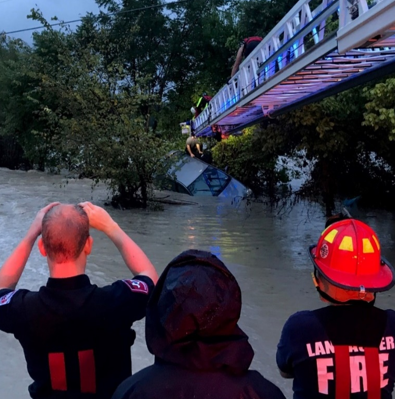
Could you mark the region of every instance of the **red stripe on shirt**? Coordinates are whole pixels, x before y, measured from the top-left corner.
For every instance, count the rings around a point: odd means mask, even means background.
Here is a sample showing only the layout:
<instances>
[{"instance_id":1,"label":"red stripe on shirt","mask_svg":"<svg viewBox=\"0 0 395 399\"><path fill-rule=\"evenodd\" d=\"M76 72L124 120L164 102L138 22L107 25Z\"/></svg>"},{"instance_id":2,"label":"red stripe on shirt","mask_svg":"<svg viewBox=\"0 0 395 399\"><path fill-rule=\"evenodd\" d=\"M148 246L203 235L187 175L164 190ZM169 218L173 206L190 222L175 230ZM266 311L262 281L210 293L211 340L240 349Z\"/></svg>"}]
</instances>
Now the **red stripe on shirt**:
<instances>
[{"instance_id":1,"label":"red stripe on shirt","mask_svg":"<svg viewBox=\"0 0 395 399\"><path fill-rule=\"evenodd\" d=\"M80 374L81 393L96 393L96 374L95 365L94 354L93 350L87 350L83 351L78 351Z\"/></svg>"},{"instance_id":2,"label":"red stripe on shirt","mask_svg":"<svg viewBox=\"0 0 395 399\"><path fill-rule=\"evenodd\" d=\"M66 371L64 353L49 353L48 355L51 384L52 390L65 391L67 390Z\"/></svg>"},{"instance_id":3,"label":"red stripe on shirt","mask_svg":"<svg viewBox=\"0 0 395 399\"><path fill-rule=\"evenodd\" d=\"M380 366L378 349L369 347L364 349L365 351L366 368L367 376L367 383L368 399L376 399L381 397L381 383Z\"/></svg>"},{"instance_id":4,"label":"red stripe on shirt","mask_svg":"<svg viewBox=\"0 0 395 399\"><path fill-rule=\"evenodd\" d=\"M349 356L349 346L338 346L334 345L335 363L335 395L336 399L350 399L351 385L350 359Z\"/></svg>"}]
</instances>

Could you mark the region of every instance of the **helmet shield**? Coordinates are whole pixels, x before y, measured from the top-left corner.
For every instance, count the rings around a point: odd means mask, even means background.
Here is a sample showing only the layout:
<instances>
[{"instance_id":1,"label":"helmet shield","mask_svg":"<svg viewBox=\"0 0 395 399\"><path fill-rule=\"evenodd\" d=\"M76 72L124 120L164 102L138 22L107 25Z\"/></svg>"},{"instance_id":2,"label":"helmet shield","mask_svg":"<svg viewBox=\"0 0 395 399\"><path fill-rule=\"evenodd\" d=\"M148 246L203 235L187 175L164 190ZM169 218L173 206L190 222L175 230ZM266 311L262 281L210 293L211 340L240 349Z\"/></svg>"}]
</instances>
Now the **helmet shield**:
<instances>
[{"instance_id":1,"label":"helmet shield","mask_svg":"<svg viewBox=\"0 0 395 399\"><path fill-rule=\"evenodd\" d=\"M317 244L310 246L309 253L312 261L315 267L329 282L338 287L350 290L365 290L368 292L374 292L385 291L391 288L394 284L394 270L388 261L381 257L380 244L375 232L367 225L355 219L347 219L330 225L322 234Z\"/></svg>"}]
</instances>

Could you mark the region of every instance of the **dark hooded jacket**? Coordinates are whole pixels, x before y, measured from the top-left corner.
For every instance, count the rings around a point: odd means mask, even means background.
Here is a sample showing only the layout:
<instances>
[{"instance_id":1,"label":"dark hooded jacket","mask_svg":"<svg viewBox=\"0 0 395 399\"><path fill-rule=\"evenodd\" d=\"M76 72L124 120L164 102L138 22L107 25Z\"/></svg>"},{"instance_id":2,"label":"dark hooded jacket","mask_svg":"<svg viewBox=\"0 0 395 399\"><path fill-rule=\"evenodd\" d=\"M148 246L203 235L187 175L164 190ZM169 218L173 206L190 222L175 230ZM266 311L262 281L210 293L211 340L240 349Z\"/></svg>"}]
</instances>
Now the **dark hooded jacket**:
<instances>
[{"instance_id":1,"label":"dark hooded jacket","mask_svg":"<svg viewBox=\"0 0 395 399\"><path fill-rule=\"evenodd\" d=\"M248 370L254 355L247 336L237 325L241 310L241 294L239 286L234 277L220 260L210 253L196 250L189 250L176 257L166 268L160 278L148 305L146 320L146 340L149 351L156 356L153 365L142 370L123 382L113 395L114 399L285 399L280 390L256 371Z\"/></svg>"}]
</instances>

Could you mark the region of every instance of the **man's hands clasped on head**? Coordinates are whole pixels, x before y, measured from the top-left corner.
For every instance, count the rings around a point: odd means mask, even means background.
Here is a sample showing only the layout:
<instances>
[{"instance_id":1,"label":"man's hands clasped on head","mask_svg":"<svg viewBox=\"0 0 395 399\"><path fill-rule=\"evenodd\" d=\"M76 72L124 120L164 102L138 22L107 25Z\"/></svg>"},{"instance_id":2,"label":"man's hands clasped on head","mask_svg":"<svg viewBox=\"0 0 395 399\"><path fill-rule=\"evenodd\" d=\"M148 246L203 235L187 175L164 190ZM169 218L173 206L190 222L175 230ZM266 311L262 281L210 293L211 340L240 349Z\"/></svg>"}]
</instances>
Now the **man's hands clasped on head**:
<instances>
[{"instance_id":1,"label":"man's hands clasped on head","mask_svg":"<svg viewBox=\"0 0 395 399\"><path fill-rule=\"evenodd\" d=\"M36 240L40 235L42 231L42 221L47 212L55 206L59 205L59 202L54 202L39 210L27 233L9 257L8 257L0 268L0 288L15 289L25 267L32 250L34 244Z\"/></svg>"},{"instance_id":2,"label":"man's hands clasped on head","mask_svg":"<svg viewBox=\"0 0 395 399\"><path fill-rule=\"evenodd\" d=\"M84 210L88 215L90 227L96 229L105 233L105 234L109 234L113 229L118 227L117 223L113 220L106 210L89 202L84 202L79 204Z\"/></svg>"},{"instance_id":3,"label":"man's hands clasped on head","mask_svg":"<svg viewBox=\"0 0 395 399\"><path fill-rule=\"evenodd\" d=\"M90 227L101 231L107 235L118 249L126 265L132 273L134 275L145 275L151 278L155 285L158 279L157 273L151 262L143 251L122 229L111 217L106 210L89 202L84 202L79 204L88 215Z\"/></svg>"},{"instance_id":4,"label":"man's hands clasped on head","mask_svg":"<svg viewBox=\"0 0 395 399\"><path fill-rule=\"evenodd\" d=\"M37 214L29 229L29 233L28 234L32 236L32 238L36 239L41 233L42 231L42 222L44 217L47 212L55 206L59 205L61 203L59 202L53 202L41 209Z\"/></svg>"},{"instance_id":5,"label":"man's hands clasped on head","mask_svg":"<svg viewBox=\"0 0 395 399\"><path fill-rule=\"evenodd\" d=\"M122 229L104 209L89 202L77 204L53 202L39 211L32 222L26 235L0 268L0 331L16 335L23 348L29 373L33 381L29 388L34 397L69 398L109 398L125 377L131 374L130 332L132 324L145 316L147 303L158 277L155 268L142 250ZM90 234L91 227L100 231L117 247L129 272L124 278L102 288L91 283L86 271L89 256L93 246L93 239ZM47 282L36 291L16 288L37 239L39 251L46 259L49 275ZM62 370L54 385L52 369L60 355ZM80 373L71 373L75 367L74 359L82 353L84 362L80 364ZM104 248L98 248L98 253L103 253ZM59 324L62 328L63 334L59 334ZM74 356L64 354L73 352Z\"/></svg>"}]
</instances>

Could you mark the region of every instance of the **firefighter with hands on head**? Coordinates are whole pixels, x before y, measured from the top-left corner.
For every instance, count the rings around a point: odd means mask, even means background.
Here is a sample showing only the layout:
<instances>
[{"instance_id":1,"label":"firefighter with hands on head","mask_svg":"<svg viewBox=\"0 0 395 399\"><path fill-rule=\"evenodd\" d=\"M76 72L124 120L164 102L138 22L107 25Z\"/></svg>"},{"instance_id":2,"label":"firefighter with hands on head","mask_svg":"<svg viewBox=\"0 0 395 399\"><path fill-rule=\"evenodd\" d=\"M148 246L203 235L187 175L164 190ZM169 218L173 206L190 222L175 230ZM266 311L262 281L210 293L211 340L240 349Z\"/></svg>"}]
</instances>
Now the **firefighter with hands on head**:
<instances>
[{"instance_id":1,"label":"firefighter with hands on head","mask_svg":"<svg viewBox=\"0 0 395 399\"><path fill-rule=\"evenodd\" d=\"M249 369L255 355L247 336L238 325L241 309L241 290L235 278L221 260L209 252L198 250L189 250L182 253L172 260L163 272L148 304L146 320L146 340L149 351L155 355L154 364L145 368L124 381L115 392L111 399L285 399L280 389L257 372Z\"/></svg>"},{"instance_id":2,"label":"firefighter with hands on head","mask_svg":"<svg viewBox=\"0 0 395 399\"><path fill-rule=\"evenodd\" d=\"M15 335L24 350L28 372L33 381L29 388L30 396L35 399L108 399L121 381L131 375L131 356L130 349L136 335L131 328L134 321L141 319L145 316L147 302L157 280L157 274L151 262L140 248L119 226L103 208L85 202L78 205L52 203L40 210L24 238L0 268L0 330ZM101 231L115 244L132 276L101 288L92 284L85 272L87 259L92 250L93 240L89 233L90 227ZM41 235L38 241L39 252L46 257L50 276L46 284L37 291L16 288L36 240Z\"/></svg>"},{"instance_id":3,"label":"firefighter with hands on head","mask_svg":"<svg viewBox=\"0 0 395 399\"><path fill-rule=\"evenodd\" d=\"M314 266L313 280L321 299L331 305L317 310L297 312L289 318L284 327L277 350L277 364L283 377L293 379L294 399L391 399L395 378L395 310L383 310L374 306L376 293L389 290L394 284L394 270L387 260L381 257L380 243L376 233L366 224L354 219L340 217L338 221L331 220L319 239L317 245L310 246L309 253Z\"/></svg>"}]
</instances>

